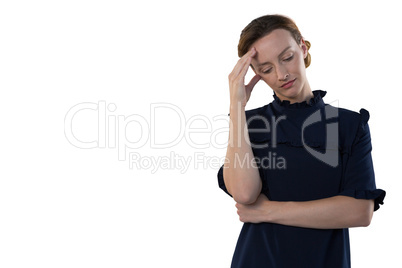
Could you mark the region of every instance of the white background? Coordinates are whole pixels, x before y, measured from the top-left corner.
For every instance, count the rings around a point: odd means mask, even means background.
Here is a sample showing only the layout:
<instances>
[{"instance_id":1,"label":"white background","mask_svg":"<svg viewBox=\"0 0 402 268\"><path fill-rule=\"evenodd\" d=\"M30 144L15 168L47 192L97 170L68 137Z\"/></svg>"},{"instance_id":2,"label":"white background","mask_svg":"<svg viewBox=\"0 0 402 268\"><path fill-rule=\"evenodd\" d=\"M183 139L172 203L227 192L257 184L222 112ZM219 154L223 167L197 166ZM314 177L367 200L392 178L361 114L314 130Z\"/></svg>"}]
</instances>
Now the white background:
<instances>
[{"instance_id":1,"label":"white background","mask_svg":"<svg viewBox=\"0 0 402 268\"><path fill-rule=\"evenodd\" d=\"M398 114L402 87L400 82L401 44L400 27L402 23L397 1L270 1L82 1L2 1L0 5L0 86L1 90L0 119L1 166L0 171L0 267L229 267L233 252L241 226L232 200L218 188L216 174L226 151L227 134L222 133L216 137L218 142L211 142L212 132L227 126L225 121L213 121L214 116L226 116L229 109L228 83L227 77L237 60L237 44L240 32L252 19L270 13L287 14L296 21L304 37L311 42L312 63L307 72L312 89L327 90L326 103L337 101L341 107L356 111L363 107L369 111L377 186L387 191L385 205L375 214L370 227L351 229L352 267L400 267L400 200L401 184L399 151L401 151ZM105 111L110 121L121 119L120 130L107 122L101 132L109 138L102 148L84 149L72 145L65 135L65 117L73 106L82 103L102 104L117 108ZM121 160L113 143L125 143L130 145L143 138L146 143L138 149L126 148L126 153L136 153L145 158L169 157L171 153L191 160L192 166L183 172L177 166L166 166L157 170L130 168L128 160ZM82 141L92 141L98 138L98 112L87 109L76 114L71 128L76 138ZM246 108L256 108L272 101L272 90L260 82L255 89ZM197 126L206 132L189 135L193 142L207 144L206 148L195 148L180 130L186 131ZM160 110L151 121L151 103L167 103L177 108ZM168 148L152 148L151 139L167 143L179 136L178 142ZM195 153L202 153L216 162L195 166ZM140 117L150 125L148 129L128 120ZM191 117L205 118L188 125ZM186 116L181 122L178 109Z\"/></svg>"}]
</instances>

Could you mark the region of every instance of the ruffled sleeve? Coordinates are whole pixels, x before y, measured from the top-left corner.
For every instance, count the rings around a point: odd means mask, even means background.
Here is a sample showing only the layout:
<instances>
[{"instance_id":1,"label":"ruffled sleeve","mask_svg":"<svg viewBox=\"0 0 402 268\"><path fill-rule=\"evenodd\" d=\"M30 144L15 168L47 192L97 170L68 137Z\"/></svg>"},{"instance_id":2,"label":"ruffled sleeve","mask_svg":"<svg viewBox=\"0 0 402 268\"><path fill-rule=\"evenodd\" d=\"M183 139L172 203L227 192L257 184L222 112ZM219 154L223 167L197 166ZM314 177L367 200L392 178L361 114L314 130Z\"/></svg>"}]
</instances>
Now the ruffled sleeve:
<instances>
[{"instance_id":1,"label":"ruffled sleeve","mask_svg":"<svg viewBox=\"0 0 402 268\"><path fill-rule=\"evenodd\" d=\"M371 153L372 147L369 127L368 123L369 117L369 112L364 109L360 109L360 121L354 141L352 145L350 154L347 160L345 171L342 183L341 191L338 195L350 196L359 199L373 199L375 203L374 211L378 210L383 203L386 193L384 190L376 188L375 177Z\"/></svg>"}]
</instances>

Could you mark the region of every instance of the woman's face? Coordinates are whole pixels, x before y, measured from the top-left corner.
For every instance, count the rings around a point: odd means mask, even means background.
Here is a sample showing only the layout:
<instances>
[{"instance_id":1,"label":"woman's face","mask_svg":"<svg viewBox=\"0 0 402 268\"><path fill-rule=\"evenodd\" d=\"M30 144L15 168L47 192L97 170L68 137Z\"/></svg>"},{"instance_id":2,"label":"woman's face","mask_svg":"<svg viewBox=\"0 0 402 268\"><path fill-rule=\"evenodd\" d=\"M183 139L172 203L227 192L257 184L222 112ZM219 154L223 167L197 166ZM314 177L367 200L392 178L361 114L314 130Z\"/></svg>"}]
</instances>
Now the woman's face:
<instances>
[{"instance_id":1,"label":"woman's face","mask_svg":"<svg viewBox=\"0 0 402 268\"><path fill-rule=\"evenodd\" d=\"M252 59L251 64L255 73L261 76L261 79L267 83L275 92L278 97L282 100L289 100L291 103L305 101L311 94L311 90L306 77L304 59L307 55L308 50L304 42L298 45L289 31L282 29L276 29L266 36L258 40L252 45L256 50L256 54Z\"/></svg>"}]
</instances>

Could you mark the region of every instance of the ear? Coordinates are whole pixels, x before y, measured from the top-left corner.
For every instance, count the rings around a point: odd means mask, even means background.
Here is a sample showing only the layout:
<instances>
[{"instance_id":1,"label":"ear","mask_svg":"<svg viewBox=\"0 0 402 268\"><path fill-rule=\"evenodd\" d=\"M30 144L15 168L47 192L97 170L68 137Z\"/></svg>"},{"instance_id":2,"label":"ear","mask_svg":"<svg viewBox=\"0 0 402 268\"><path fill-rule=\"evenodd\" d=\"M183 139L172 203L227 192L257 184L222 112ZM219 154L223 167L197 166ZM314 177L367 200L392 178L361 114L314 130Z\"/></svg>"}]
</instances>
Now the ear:
<instances>
[{"instance_id":1,"label":"ear","mask_svg":"<svg viewBox=\"0 0 402 268\"><path fill-rule=\"evenodd\" d=\"M301 41L299 45L303 52L303 58L306 58L308 54L308 48L306 44L304 39L302 38L301 37Z\"/></svg>"}]
</instances>

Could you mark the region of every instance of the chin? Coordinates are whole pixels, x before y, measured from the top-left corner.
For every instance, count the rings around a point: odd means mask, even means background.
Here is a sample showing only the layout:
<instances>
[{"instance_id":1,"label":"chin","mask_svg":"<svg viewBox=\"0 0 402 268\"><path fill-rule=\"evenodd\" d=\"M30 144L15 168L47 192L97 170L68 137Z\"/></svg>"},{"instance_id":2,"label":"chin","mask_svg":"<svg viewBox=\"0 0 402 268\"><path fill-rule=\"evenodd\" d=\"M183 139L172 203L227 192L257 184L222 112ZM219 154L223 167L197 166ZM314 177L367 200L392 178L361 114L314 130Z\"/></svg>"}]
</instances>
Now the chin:
<instances>
[{"instance_id":1,"label":"chin","mask_svg":"<svg viewBox=\"0 0 402 268\"><path fill-rule=\"evenodd\" d=\"M278 93L279 94L287 99L293 99L293 100L298 98L298 97L302 91L302 89L301 88L291 87L293 88L285 89L281 88L277 91Z\"/></svg>"}]
</instances>

